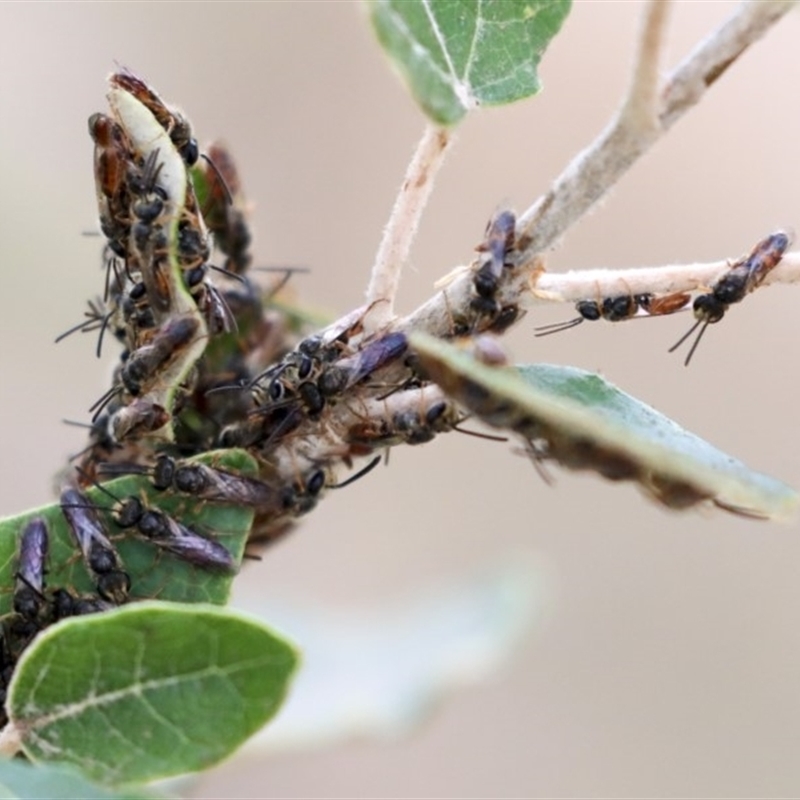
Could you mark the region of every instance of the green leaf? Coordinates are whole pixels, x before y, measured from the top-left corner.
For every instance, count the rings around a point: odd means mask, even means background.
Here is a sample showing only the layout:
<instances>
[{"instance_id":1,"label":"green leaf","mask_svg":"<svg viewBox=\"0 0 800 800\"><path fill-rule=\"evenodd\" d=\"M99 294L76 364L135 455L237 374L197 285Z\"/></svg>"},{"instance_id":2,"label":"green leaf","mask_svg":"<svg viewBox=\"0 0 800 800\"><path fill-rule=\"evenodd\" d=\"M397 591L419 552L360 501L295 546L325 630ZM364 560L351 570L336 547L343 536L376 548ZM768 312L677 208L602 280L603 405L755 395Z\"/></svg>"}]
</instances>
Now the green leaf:
<instances>
[{"instance_id":1,"label":"green leaf","mask_svg":"<svg viewBox=\"0 0 800 800\"><path fill-rule=\"evenodd\" d=\"M370 17L380 43L427 115L440 124L451 125L456 123L469 111L479 105L502 105L536 94L541 89L537 68L544 51L561 26L570 10L571 0L369 0Z\"/></svg>"},{"instance_id":2,"label":"green leaf","mask_svg":"<svg viewBox=\"0 0 800 800\"><path fill-rule=\"evenodd\" d=\"M111 786L148 781L205 768L225 758L270 719L280 707L299 658L290 644L253 620L213 606L186 606L148 601L101 614L65 620L43 632L22 656L9 689L8 715L30 759L71 762L91 778Z\"/></svg>"},{"instance_id":3,"label":"green leaf","mask_svg":"<svg viewBox=\"0 0 800 800\"><path fill-rule=\"evenodd\" d=\"M234 576L223 572L204 570L177 557L128 531L123 531L113 524L110 514L106 513L110 538L117 549L131 578L130 599L159 599L180 602L206 602L221 604L227 602ZM51 588L68 588L80 593L96 593L94 582L85 567L59 506L54 504L0 521L0 616L11 611L14 580L17 567L19 535L31 518L38 516L45 518L49 533L50 549L47 585ZM240 563L253 519L252 509L199 501L187 495L155 491L149 477L130 475L109 482L103 485L119 499L134 495L142 497L148 506L160 509L200 535L212 537L230 551L236 562ZM195 460L234 473L253 477L257 471L256 461L243 450L227 450L204 454ZM109 497L93 487L86 492L94 503L105 508L114 503Z\"/></svg>"},{"instance_id":4,"label":"green leaf","mask_svg":"<svg viewBox=\"0 0 800 800\"><path fill-rule=\"evenodd\" d=\"M612 480L635 480L651 498L673 509L682 509L707 501L732 512L754 517L787 518L796 510L799 497L793 489L770 477L754 471L597 375L576 368L543 364L513 368L488 366L479 362L469 353L449 343L421 334L409 337L423 367L447 394L490 425L517 432L533 447L532 454L539 462L550 458L570 469L595 471Z\"/></svg>"},{"instance_id":5,"label":"green leaf","mask_svg":"<svg viewBox=\"0 0 800 800\"><path fill-rule=\"evenodd\" d=\"M79 798L83 800L153 800L160 796L144 789L128 789L123 793L99 786L88 781L73 768L55 765L33 765L18 761L7 761L0 763L0 798L11 800L75 800Z\"/></svg>"}]
</instances>

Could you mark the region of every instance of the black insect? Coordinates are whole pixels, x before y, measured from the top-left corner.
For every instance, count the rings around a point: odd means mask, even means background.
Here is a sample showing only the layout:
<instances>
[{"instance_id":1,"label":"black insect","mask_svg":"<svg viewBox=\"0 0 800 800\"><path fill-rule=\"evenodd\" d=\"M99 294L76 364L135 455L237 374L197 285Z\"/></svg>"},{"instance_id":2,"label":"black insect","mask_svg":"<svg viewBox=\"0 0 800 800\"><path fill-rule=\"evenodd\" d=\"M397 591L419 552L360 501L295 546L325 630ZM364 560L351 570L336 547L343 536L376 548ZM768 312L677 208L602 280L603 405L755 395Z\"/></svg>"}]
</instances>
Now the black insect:
<instances>
[{"instance_id":1,"label":"black insect","mask_svg":"<svg viewBox=\"0 0 800 800\"><path fill-rule=\"evenodd\" d=\"M85 494L74 488L67 488L61 492L60 505L71 532L80 550L87 568L94 578L100 598L118 605L127 601L131 583L130 578L123 568L122 560L107 536L98 514L98 509Z\"/></svg>"},{"instance_id":2,"label":"black insect","mask_svg":"<svg viewBox=\"0 0 800 800\"><path fill-rule=\"evenodd\" d=\"M297 517L310 512L316 505L324 488L344 488L364 476L377 466L381 459L379 455L362 469L342 482L337 484L330 483L328 472L324 466L315 466L311 468L302 475L279 489L280 502L284 516Z\"/></svg>"},{"instance_id":3,"label":"black insect","mask_svg":"<svg viewBox=\"0 0 800 800\"><path fill-rule=\"evenodd\" d=\"M260 430L268 431L267 439L257 439L264 446L270 446L301 424L304 418L316 419L332 400L371 375L377 370L402 357L408 348L405 333L394 332L368 343L353 355L330 362L345 344L343 338L324 345L319 337L310 337L302 343L280 363L255 379L251 384L252 397L257 406L254 416L279 416ZM240 426L236 426L227 432L223 430L223 443L233 445L235 435L245 430ZM254 432L259 429L251 422L245 427Z\"/></svg>"},{"instance_id":4,"label":"black insect","mask_svg":"<svg viewBox=\"0 0 800 800\"><path fill-rule=\"evenodd\" d=\"M351 447L351 455L365 455L375 450L402 444L415 445L426 443L432 440L437 434L454 429L464 416L455 404L442 399L420 410L410 409L396 412L381 419L370 418L350 426L344 438Z\"/></svg>"},{"instance_id":5,"label":"black insect","mask_svg":"<svg viewBox=\"0 0 800 800\"><path fill-rule=\"evenodd\" d=\"M158 491L172 490L193 496L199 500L266 510L275 506L278 494L275 489L262 481L217 469L200 462L181 461L164 454L158 456L155 463L151 469L128 465L107 464L102 466L100 470L103 474L147 473L151 475L153 487Z\"/></svg>"},{"instance_id":6,"label":"black insect","mask_svg":"<svg viewBox=\"0 0 800 800\"><path fill-rule=\"evenodd\" d=\"M53 623L65 618L107 611L115 608L116 604L97 596L90 595L86 596L78 595L64 588L58 588L51 593L50 604Z\"/></svg>"},{"instance_id":7,"label":"black insect","mask_svg":"<svg viewBox=\"0 0 800 800\"><path fill-rule=\"evenodd\" d=\"M223 267L229 272L241 275L247 271L252 260L249 250L252 238L245 212L245 205L242 195L241 182L235 163L228 150L220 143L214 143L209 146L206 161L209 169L204 169L204 175L207 185L207 196L203 210L203 216L214 237L215 246L227 257Z\"/></svg>"},{"instance_id":8,"label":"black insect","mask_svg":"<svg viewBox=\"0 0 800 800\"><path fill-rule=\"evenodd\" d=\"M236 572L236 563L228 550L217 542L203 537L183 525L165 513L155 509L147 508L141 500L132 496L125 499L119 499L104 487L97 487L114 500L114 505L110 510L115 523L122 529L133 529L145 539L185 561L199 567L209 570Z\"/></svg>"},{"instance_id":9,"label":"black insect","mask_svg":"<svg viewBox=\"0 0 800 800\"><path fill-rule=\"evenodd\" d=\"M162 428L171 420L171 416L162 405L142 397L136 397L128 405L118 408L111 414L106 423L106 431L112 443L116 444L126 441L135 441Z\"/></svg>"},{"instance_id":10,"label":"black insect","mask_svg":"<svg viewBox=\"0 0 800 800\"><path fill-rule=\"evenodd\" d=\"M487 299L494 299L499 283L503 267L509 265L509 255L514 250L516 218L514 212L508 210L504 210L495 215L490 221L487 227L484 241L475 249L481 252L487 253L488 257L475 273L473 280L473 285L478 296Z\"/></svg>"},{"instance_id":11,"label":"black insect","mask_svg":"<svg viewBox=\"0 0 800 800\"><path fill-rule=\"evenodd\" d=\"M245 419L231 424L222 429L218 438L218 445L223 448L242 447L258 447L262 449L268 448L298 428L305 418L300 405L273 405L250 412Z\"/></svg>"},{"instance_id":12,"label":"black insect","mask_svg":"<svg viewBox=\"0 0 800 800\"><path fill-rule=\"evenodd\" d=\"M48 532L44 519L38 517L33 519L26 525L21 534L13 602L14 611L29 623L35 623L42 617L46 604L44 593L45 574L47 561L49 541Z\"/></svg>"},{"instance_id":13,"label":"black insect","mask_svg":"<svg viewBox=\"0 0 800 800\"><path fill-rule=\"evenodd\" d=\"M141 170L130 169L128 175L128 185L133 198L130 210L135 219L146 226L154 225L164 212L169 199L166 190L157 183L163 164L159 159L159 150L156 149L149 154ZM135 240L138 234L132 231Z\"/></svg>"},{"instance_id":14,"label":"black insect","mask_svg":"<svg viewBox=\"0 0 800 800\"><path fill-rule=\"evenodd\" d=\"M94 168L96 191L101 230L107 239L109 248L120 258L127 258L130 223L128 214L129 198L127 179L128 171L133 160L132 147L122 127L110 117L98 113L91 116L88 122L90 135L95 143Z\"/></svg>"},{"instance_id":15,"label":"black insect","mask_svg":"<svg viewBox=\"0 0 800 800\"><path fill-rule=\"evenodd\" d=\"M691 347L683 364L688 365L708 325L718 322L723 318L730 305L742 301L746 295L755 290L764 280L771 270L777 266L790 243L790 237L784 231L777 231L759 242L749 255L735 262L725 274L715 283L710 292L699 296L693 302L693 312L697 322L668 351L673 352L677 349L700 327L697 336Z\"/></svg>"},{"instance_id":16,"label":"black insect","mask_svg":"<svg viewBox=\"0 0 800 800\"><path fill-rule=\"evenodd\" d=\"M33 638L35 634L48 625L67 617L113 609L116 604L97 596L80 596L62 587L46 593L45 580L49 546L49 535L45 521L41 518L35 518L23 529L20 539L19 555L13 599L13 607L18 617L11 621L10 630L18 641L18 645Z\"/></svg>"},{"instance_id":17,"label":"black insect","mask_svg":"<svg viewBox=\"0 0 800 800\"><path fill-rule=\"evenodd\" d=\"M342 393L373 375L376 371L401 358L407 353L408 343L406 335L401 332L392 332L367 344L352 356L340 360L323 371L318 379L318 386L321 394L325 397L333 397Z\"/></svg>"},{"instance_id":18,"label":"black insect","mask_svg":"<svg viewBox=\"0 0 800 800\"><path fill-rule=\"evenodd\" d=\"M115 296L115 302L121 308L126 329L126 336L125 341L135 348L140 339L141 332L156 327L156 319L154 311L150 304L147 287L143 281L128 282Z\"/></svg>"},{"instance_id":19,"label":"black insect","mask_svg":"<svg viewBox=\"0 0 800 800\"><path fill-rule=\"evenodd\" d=\"M122 367L121 380L127 391L135 397L145 393L148 386L158 379L159 373L195 339L199 326L198 322L194 317L186 315L169 319L160 329L155 332L149 342L133 352Z\"/></svg>"},{"instance_id":20,"label":"black insect","mask_svg":"<svg viewBox=\"0 0 800 800\"><path fill-rule=\"evenodd\" d=\"M596 321L602 319L613 323L634 318L641 310L649 316L659 316L671 314L684 309L691 298L689 293L675 293L659 297L647 293L634 295L621 295L605 298L600 301L588 300L579 301L575 306L579 316L567 321L543 326L536 328L535 336L540 337L567 330L586 321Z\"/></svg>"},{"instance_id":21,"label":"black insect","mask_svg":"<svg viewBox=\"0 0 800 800\"><path fill-rule=\"evenodd\" d=\"M170 268L168 260L168 241L165 229L155 223L140 221L134 223L131 230L131 235L138 273L145 288L148 305L163 317L170 309L173 302Z\"/></svg>"}]
</instances>

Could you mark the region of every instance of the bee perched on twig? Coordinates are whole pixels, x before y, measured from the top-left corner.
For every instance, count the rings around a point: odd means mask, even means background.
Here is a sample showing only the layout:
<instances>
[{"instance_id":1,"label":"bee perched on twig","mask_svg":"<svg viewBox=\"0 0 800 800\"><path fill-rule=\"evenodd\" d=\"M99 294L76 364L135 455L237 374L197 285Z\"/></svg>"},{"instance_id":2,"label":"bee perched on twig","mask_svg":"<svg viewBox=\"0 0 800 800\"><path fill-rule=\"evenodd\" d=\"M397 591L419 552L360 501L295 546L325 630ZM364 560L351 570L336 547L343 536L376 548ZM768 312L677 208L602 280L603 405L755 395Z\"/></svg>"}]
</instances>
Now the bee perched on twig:
<instances>
[{"instance_id":1,"label":"bee perched on twig","mask_svg":"<svg viewBox=\"0 0 800 800\"><path fill-rule=\"evenodd\" d=\"M570 329L586 321L596 321L602 319L611 322L618 322L636 318L641 311L643 316L660 316L672 314L685 309L692 297L689 293L678 292L658 297L650 293L619 295L604 298L600 301L590 300L581 300L574 305L579 316L563 322L536 327L535 336L542 337Z\"/></svg>"},{"instance_id":2,"label":"bee perched on twig","mask_svg":"<svg viewBox=\"0 0 800 800\"><path fill-rule=\"evenodd\" d=\"M791 241L789 234L782 231L777 231L759 242L748 255L737 260L714 285L708 293L700 295L693 301L693 312L697 322L668 350L673 353L700 327L697 337L691 346L684 363L687 367L708 325L719 322L724 316L730 305L740 302L750 293L760 286L767 276L780 262Z\"/></svg>"},{"instance_id":3,"label":"bee perched on twig","mask_svg":"<svg viewBox=\"0 0 800 800\"><path fill-rule=\"evenodd\" d=\"M514 266L512 258L516 244L516 214L510 210L504 210L495 214L488 223L483 241L474 249L481 254L478 266L473 275L472 284L475 293L470 302L469 309L474 319L456 321L454 335L470 335L476 330L490 330L497 333L503 332L521 317L522 311L516 304L502 306L497 297L501 284L504 272Z\"/></svg>"},{"instance_id":4,"label":"bee perched on twig","mask_svg":"<svg viewBox=\"0 0 800 800\"><path fill-rule=\"evenodd\" d=\"M142 79L126 68L122 68L110 76L109 81L112 87L117 87L129 93L150 111L169 136L173 144L187 165L191 166L197 162L199 155L199 150L197 140L193 135L190 123L180 111L167 105L153 89Z\"/></svg>"}]
</instances>

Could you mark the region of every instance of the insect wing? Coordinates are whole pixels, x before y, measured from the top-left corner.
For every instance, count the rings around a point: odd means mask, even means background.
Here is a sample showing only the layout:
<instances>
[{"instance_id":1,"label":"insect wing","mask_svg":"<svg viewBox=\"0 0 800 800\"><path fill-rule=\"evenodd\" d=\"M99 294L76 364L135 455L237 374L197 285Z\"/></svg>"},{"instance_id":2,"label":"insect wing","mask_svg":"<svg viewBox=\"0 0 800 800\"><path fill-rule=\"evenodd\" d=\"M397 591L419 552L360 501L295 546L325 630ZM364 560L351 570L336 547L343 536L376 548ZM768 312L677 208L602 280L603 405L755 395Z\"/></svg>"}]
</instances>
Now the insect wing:
<instances>
[{"instance_id":1,"label":"insect wing","mask_svg":"<svg viewBox=\"0 0 800 800\"><path fill-rule=\"evenodd\" d=\"M17 570L17 576L21 584L38 593L42 593L44 586L44 577L48 551L49 537L45 521L37 516L27 524L20 537L19 560Z\"/></svg>"},{"instance_id":2,"label":"insect wing","mask_svg":"<svg viewBox=\"0 0 800 800\"><path fill-rule=\"evenodd\" d=\"M60 499L61 508L70 530L84 557L88 561L93 548L97 546L111 551L115 549L105 534L103 526L92 502L86 495L74 488L68 488L62 491Z\"/></svg>"},{"instance_id":3,"label":"insect wing","mask_svg":"<svg viewBox=\"0 0 800 800\"><path fill-rule=\"evenodd\" d=\"M347 382L346 388L350 388L377 370L404 355L408 348L408 340L405 334L401 332L394 332L368 344L354 356L339 362L338 366L349 368L350 372Z\"/></svg>"},{"instance_id":4,"label":"insect wing","mask_svg":"<svg viewBox=\"0 0 800 800\"><path fill-rule=\"evenodd\" d=\"M758 243L744 263L748 273L747 284L747 292L752 291L760 285L771 270L777 266L791 242L790 236L782 231L777 231Z\"/></svg>"},{"instance_id":5,"label":"insect wing","mask_svg":"<svg viewBox=\"0 0 800 800\"><path fill-rule=\"evenodd\" d=\"M236 572L236 564L233 557L229 551L219 543L203 537L184 526L168 515L159 513L163 523L158 536L152 538L154 544L188 562L202 568L232 572Z\"/></svg>"},{"instance_id":6,"label":"insect wing","mask_svg":"<svg viewBox=\"0 0 800 800\"><path fill-rule=\"evenodd\" d=\"M174 480L175 489L192 494L200 499L213 502L228 503L233 505L256 508L269 507L275 502L276 491L263 482L221 471L203 464L198 463L179 466L176 470Z\"/></svg>"}]
</instances>

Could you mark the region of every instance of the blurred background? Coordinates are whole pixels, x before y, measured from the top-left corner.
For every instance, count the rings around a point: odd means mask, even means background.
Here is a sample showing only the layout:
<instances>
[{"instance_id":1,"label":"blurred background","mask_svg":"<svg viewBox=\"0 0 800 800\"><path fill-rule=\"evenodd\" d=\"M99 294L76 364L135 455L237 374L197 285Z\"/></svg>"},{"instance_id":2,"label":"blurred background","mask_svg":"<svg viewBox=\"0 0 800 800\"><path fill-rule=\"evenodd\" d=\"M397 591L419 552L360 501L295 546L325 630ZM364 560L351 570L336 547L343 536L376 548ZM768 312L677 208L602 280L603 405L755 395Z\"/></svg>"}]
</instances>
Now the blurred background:
<instances>
[{"instance_id":1,"label":"blurred background","mask_svg":"<svg viewBox=\"0 0 800 800\"><path fill-rule=\"evenodd\" d=\"M370 611L505 563L535 561L546 605L511 657L485 681L445 698L412 735L378 742L367 739L304 752L242 756L207 773L192 790L197 797L621 796L797 796L800 784L800 542L797 528L742 520L720 512L675 514L650 504L633 489L560 472L553 489L506 446L452 434L422 448L395 450L390 465L328 500L242 578L245 602ZM147 78L164 97L187 110L202 141L224 136L239 162L252 203L258 263L312 265L294 284L307 303L339 313L360 304L381 230L425 121L382 58L358 3L260 3L256 4L0 4L0 273L2 277L0 516L49 500L53 474L84 442L83 433L59 420L87 418L86 409L106 387L115 347L95 360L93 338L76 335L55 347L54 336L80 320L87 299L101 291L100 241L80 234L97 225L87 116L105 108L105 77L119 62ZM796 96L800 78L800 15L794 12L745 55L550 258L549 269L643 266L736 257L775 228L800 225L800 120ZM787 286L758 292L708 332L690 368L666 351L690 325L689 315L617 325L598 323L544 339L533 338L533 326L571 317L569 305L532 313L506 338L516 360L568 363L597 371L753 467L800 487L797 359L790 346L800 332L797 289ZM463 124L425 216L398 306L405 313L429 296L435 279L471 258L488 218L500 203L524 209L605 124L625 88L640 4L578 2L543 61L544 92L536 99L474 115ZM672 66L736 7L732 2L678 2L671 26L668 65Z\"/></svg>"}]
</instances>

